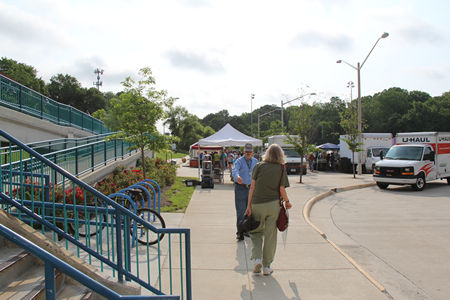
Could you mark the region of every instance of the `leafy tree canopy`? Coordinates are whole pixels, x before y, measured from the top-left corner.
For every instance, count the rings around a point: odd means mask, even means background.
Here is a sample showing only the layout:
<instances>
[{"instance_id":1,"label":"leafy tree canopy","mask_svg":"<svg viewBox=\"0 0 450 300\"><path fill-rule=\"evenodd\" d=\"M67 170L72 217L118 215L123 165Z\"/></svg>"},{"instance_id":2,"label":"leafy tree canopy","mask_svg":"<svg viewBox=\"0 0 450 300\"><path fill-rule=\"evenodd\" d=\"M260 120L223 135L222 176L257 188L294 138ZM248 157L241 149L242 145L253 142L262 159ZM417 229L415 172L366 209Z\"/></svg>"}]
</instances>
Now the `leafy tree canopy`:
<instances>
[{"instance_id":1,"label":"leafy tree canopy","mask_svg":"<svg viewBox=\"0 0 450 300\"><path fill-rule=\"evenodd\" d=\"M145 163L144 155L145 147L156 152L163 149L167 149L172 140L171 138L161 134L157 130L156 125L157 121L162 120L165 116L164 108L170 108L175 100L167 97L167 92L163 90L159 91L154 88L155 82L150 68L142 68L139 73L141 79L136 81L129 77L122 83L124 87L124 92L111 100L111 109L103 113L104 121L110 128L119 132L110 138L123 138L124 140L133 144L132 148L140 149L143 163ZM144 164L144 179L146 170Z\"/></svg>"},{"instance_id":2,"label":"leafy tree canopy","mask_svg":"<svg viewBox=\"0 0 450 300\"><path fill-rule=\"evenodd\" d=\"M0 58L0 73L5 75L27 87L45 95L47 94L45 83L42 79L37 77L37 70L33 67L16 61L5 57Z\"/></svg>"}]
</instances>

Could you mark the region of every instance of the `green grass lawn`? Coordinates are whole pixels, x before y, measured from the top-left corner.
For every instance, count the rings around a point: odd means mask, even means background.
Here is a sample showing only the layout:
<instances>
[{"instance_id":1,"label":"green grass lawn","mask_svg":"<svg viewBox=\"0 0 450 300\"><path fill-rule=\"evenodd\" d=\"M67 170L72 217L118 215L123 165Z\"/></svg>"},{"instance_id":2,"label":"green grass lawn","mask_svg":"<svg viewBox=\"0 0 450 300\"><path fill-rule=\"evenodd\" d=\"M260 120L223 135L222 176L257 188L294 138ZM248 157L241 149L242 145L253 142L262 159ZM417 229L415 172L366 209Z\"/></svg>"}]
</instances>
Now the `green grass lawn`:
<instances>
[{"instance_id":1,"label":"green grass lawn","mask_svg":"<svg viewBox=\"0 0 450 300\"><path fill-rule=\"evenodd\" d=\"M186 179L199 179L195 177L176 177L175 182L165 193L167 200L171 202L171 206L162 206L161 209L162 212L184 212L186 209L190 201L195 188L195 186L191 186L187 187L182 181Z\"/></svg>"},{"instance_id":2,"label":"green grass lawn","mask_svg":"<svg viewBox=\"0 0 450 300\"><path fill-rule=\"evenodd\" d=\"M166 156L167 158L167 160L178 158L182 158L186 156L188 156L189 155L185 153L171 152L173 151L167 152L167 156L165 151L161 151L157 153L156 157L162 160L166 160Z\"/></svg>"}]
</instances>

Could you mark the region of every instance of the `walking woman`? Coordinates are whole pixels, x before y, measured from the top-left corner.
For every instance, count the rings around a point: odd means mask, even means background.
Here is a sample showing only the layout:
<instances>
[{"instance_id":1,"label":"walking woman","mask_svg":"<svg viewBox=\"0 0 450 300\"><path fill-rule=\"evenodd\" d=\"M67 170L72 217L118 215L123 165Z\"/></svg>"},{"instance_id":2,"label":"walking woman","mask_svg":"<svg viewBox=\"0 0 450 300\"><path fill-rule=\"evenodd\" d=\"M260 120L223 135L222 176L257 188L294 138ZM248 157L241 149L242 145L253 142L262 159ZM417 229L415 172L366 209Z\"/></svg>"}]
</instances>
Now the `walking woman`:
<instances>
[{"instance_id":1,"label":"walking woman","mask_svg":"<svg viewBox=\"0 0 450 300\"><path fill-rule=\"evenodd\" d=\"M279 198L280 194L285 202L286 210L292 207L288 199L285 188L289 187L289 183L286 171L282 166L285 162L285 156L283 151L280 146L276 144L272 144L267 150L262 161L257 164L254 169L252 175L252 181L249 193L247 208L245 215L252 215L255 220L260 222L260 225L253 231L249 233L252 241L252 258L255 262L253 273L261 273L261 268L264 275L270 275L273 271L270 266L273 261L275 255L277 242L277 229L276 222L280 211Z\"/></svg>"}]
</instances>

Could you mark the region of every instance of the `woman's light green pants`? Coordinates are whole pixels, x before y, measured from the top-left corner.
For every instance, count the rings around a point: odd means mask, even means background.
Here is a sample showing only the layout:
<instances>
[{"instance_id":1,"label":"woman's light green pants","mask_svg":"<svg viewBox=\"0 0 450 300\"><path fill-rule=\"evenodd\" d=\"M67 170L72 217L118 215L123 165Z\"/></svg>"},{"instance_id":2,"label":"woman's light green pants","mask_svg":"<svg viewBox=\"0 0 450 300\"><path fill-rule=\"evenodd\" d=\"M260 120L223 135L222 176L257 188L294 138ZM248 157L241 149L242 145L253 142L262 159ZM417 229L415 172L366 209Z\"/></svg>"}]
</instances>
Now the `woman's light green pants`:
<instances>
[{"instance_id":1,"label":"woman's light green pants","mask_svg":"<svg viewBox=\"0 0 450 300\"><path fill-rule=\"evenodd\" d=\"M249 233L252 241L252 259L262 259L262 263L264 267L270 267L270 265L273 261L275 255L277 243L277 230L276 223L280 211L279 200L277 199L273 201L262 203L252 204L252 215L256 221L260 221L260 225L254 230Z\"/></svg>"}]
</instances>

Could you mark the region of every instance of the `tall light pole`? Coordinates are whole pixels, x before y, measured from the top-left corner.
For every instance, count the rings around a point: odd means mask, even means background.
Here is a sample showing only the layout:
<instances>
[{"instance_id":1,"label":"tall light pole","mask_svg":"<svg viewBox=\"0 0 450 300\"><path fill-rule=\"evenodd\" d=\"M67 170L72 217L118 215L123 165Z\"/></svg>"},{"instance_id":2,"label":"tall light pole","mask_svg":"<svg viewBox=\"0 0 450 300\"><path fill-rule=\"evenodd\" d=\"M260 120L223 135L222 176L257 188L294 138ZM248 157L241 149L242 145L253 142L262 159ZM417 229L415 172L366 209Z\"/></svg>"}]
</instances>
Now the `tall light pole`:
<instances>
[{"instance_id":1,"label":"tall light pole","mask_svg":"<svg viewBox=\"0 0 450 300\"><path fill-rule=\"evenodd\" d=\"M350 98L349 105L351 105L351 110L353 113L352 97L352 90L354 87L354 83L353 81L349 81L347 84L347 88L351 89L350 90Z\"/></svg>"},{"instance_id":2,"label":"tall light pole","mask_svg":"<svg viewBox=\"0 0 450 300\"><path fill-rule=\"evenodd\" d=\"M283 102L283 100L281 100L281 124L282 128L284 127L283 108L284 105L293 101L302 99L304 97L310 95L316 95L316 93L314 92L310 93L308 93L295 98L287 101Z\"/></svg>"},{"instance_id":3,"label":"tall light pole","mask_svg":"<svg viewBox=\"0 0 450 300\"><path fill-rule=\"evenodd\" d=\"M258 114L258 139L260 136L260 118L264 116L279 110L280 109L275 109L273 110L262 114Z\"/></svg>"},{"instance_id":4,"label":"tall light pole","mask_svg":"<svg viewBox=\"0 0 450 300\"><path fill-rule=\"evenodd\" d=\"M362 126L362 119L361 98L361 88L360 75L360 71L377 44L382 38L386 38L390 35L386 32L384 32L377 40L372 48L364 60L361 65L359 62L358 62L356 67L349 63L343 60L338 60L337 63L342 63L342 62L353 68L357 71L357 76L358 96L358 127L359 135L358 142L361 142ZM359 152L358 153L358 175L362 175L362 165L361 163L362 159L362 155L361 151Z\"/></svg>"},{"instance_id":5,"label":"tall light pole","mask_svg":"<svg viewBox=\"0 0 450 300\"><path fill-rule=\"evenodd\" d=\"M253 138L253 123L252 110L253 112L252 107L252 103L255 96L256 95L252 93L251 96L251 135Z\"/></svg>"}]
</instances>

